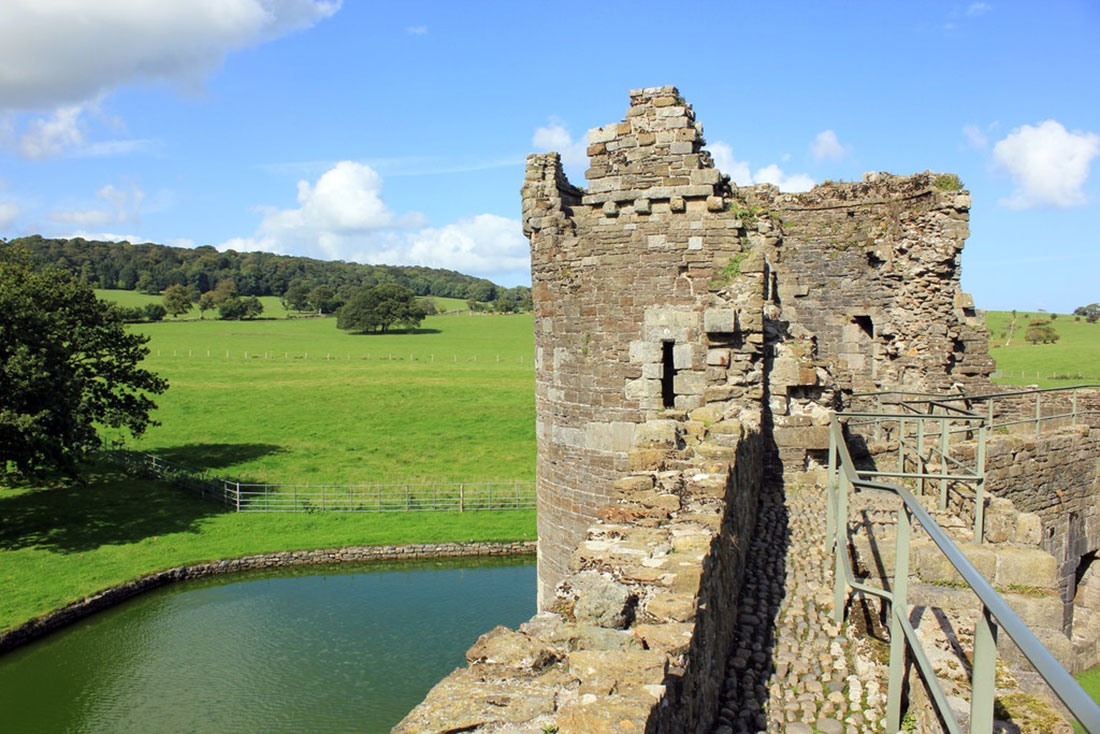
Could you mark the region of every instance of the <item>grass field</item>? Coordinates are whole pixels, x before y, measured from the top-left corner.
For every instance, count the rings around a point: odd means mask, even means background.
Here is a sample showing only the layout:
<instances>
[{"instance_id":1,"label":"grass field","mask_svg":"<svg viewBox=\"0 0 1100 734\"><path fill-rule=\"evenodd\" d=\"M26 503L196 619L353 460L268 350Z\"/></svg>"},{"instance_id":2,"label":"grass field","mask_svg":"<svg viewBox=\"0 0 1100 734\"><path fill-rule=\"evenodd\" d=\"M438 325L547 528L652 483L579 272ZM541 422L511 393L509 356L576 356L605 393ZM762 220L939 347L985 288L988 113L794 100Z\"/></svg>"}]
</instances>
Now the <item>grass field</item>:
<instances>
[{"instance_id":1,"label":"grass field","mask_svg":"<svg viewBox=\"0 0 1100 734\"><path fill-rule=\"evenodd\" d=\"M161 322L131 327L151 337L147 367L169 380L170 389L157 399L160 425L127 446L156 453L172 461L225 476L257 482L355 484L532 479L534 474L533 324L531 314L500 316L429 316L415 333L356 335L337 330L335 318L278 320Z\"/></svg>"},{"instance_id":2,"label":"grass field","mask_svg":"<svg viewBox=\"0 0 1100 734\"><path fill-rule=\"evenodd\" d=\"M224 512L214 504L158 482L129 479L112 469L94 468L85 487L64 483L48 487L0 487L0 589L0 629L9 628L74 600L147 573L177 565L275 551L346 546L455 541L503 541L535 538L534 511L331 514L240 514Z\"/></svg>"},{"instance_id":3,"label":"grass field","mask_svg":"<svg viewBox=\"0 0 1100 734\"><path fill-rule=\"evenodd\" d=\"M1041 387L1062 387L1086 382L1100 383L1100 323L1087 323L1083 318L1078 321L1071 315L1062 314L1050 322L1061 338L1053 344L1030 345L1024 338L1028 323L1040 319L1049 320L1052 314L1017 312L1013 329L1013 312L987 311L985 316L990 333L990 351L996 362L1000 375L995 382L1011 385L1024 385L1037 384Z\"/></svg>"}]
</instances>

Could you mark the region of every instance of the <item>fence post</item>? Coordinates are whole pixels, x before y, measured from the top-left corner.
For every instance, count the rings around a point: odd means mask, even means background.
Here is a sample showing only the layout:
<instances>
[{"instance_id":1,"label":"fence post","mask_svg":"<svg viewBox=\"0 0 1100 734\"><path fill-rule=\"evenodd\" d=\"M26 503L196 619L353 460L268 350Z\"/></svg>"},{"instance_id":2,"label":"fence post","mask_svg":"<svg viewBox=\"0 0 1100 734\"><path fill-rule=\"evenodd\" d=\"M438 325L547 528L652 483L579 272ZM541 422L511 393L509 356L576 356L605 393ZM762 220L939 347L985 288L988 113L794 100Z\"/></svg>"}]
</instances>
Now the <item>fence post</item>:
<instances>
[{"instance_id":1,"label":"fence post","mask_svg":"<svg viewBox=\"0 0 1100 734\"><path fill-rule=\"evenodd\" d=\"M993 731L993 726L996 659L997 624L983 603L975 628L972 674L972 690L970 724L970 731L975 732Z\"/></svg>"},{"instance_id":2,"label":"fence post","mask_svg":"<svg viewBox=\"0 0 1100 734\"><path fill-rule=\"evenodd\" d=\"M980 426L979 430L976 460L977 485L975 495L974 541L980 544L984 542L984 519L985 473L984 469L987 449L986 445L988 427Z\"/></svg>"},{"instance_id":3,"label":"fence post","mask_svg":"<svg viewBox=\"0 0 1100 734\"><path fill-rule=\"evenodd\" d=\"M901 729L901 708L907 649L901 615L908 614L907 596L910 530L911 520L908 507L903 504L898 513L895 565L890 608L890 647L887 709L885 731L896 732Z\"/></svg>"},{"instance_id":4,"label":"fence post","mask_svg":"<svg viewBox=\"0 0 1100 734\"><path fill-rule=\"evenodd\" d=\"M410 510L410 489L409 484L405 484L405 510L408 511Z\"/></svg>"},{"instance_id":5,"label":"fence post","mask_svg":"<svg viewBox=\"0 0 1100 734\"><path fill-rule=\"evenodd\" d=\"M240 483L236 482L235 490L236 512L240 513Z\"/></svg>"},{"instance_id":6,"label":"fence post","mask_svg":"<svg viewBox=\"0 0 1100 734\"><path fill-rule=\"evenodd\" d=\"M940 421L940 475L944 477L947 473L947 456L949 448L948 443L949 443L948 422L946 419ZM939 507L941 511L946 510L948 502L948 482L945 478L940 480Z\"/></svg>"},{"instance_id":7,"label":"fence post","mask_svg":"<svg viewBox=\"0 0 1100 734\"><path fill-rule=\"evenodd\" d=\"M321 485L321 508L323 512L326 507L326 502L325 485Z\"/></svg>"},{"instance_id":8,"label":"fence post","mask_svg":"<svg viewBox=\"0 0 1100 734\"><path fill-rule=\"evenodd\" d=\"M1035 434L1037 437L1040 433L1041 409L1040 405L1041 393L1036 392L1035 409Z\"/></svg>"},{"instance_id":9,"label":"fence post","mask_svg":"<svg viewBox=\"0 0 1100 734\"><path fill-rule=\"evenodd\" d=\"M459 512L464 512L464 484L460 484L459 503Z\"/></svg>"}]
</instances>

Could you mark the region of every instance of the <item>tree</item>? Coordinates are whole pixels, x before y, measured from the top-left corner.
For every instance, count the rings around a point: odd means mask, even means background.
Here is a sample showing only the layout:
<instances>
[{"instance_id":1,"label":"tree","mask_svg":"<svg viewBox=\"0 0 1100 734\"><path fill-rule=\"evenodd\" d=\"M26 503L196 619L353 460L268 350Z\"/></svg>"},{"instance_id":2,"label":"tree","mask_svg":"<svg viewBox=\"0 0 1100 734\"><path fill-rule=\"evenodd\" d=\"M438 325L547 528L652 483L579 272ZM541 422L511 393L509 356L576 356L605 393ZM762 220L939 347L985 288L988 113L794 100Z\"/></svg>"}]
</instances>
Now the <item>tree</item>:
<instances>
[{"instance_id":1,"label":"tree","mask_svg":"<svg viewBox=\"0 0 1100 734\"><path fill-rule=\"evenodd\" d=\"M162 320L167 314L167 310L163 305L156 303L148 303L141 309L145 320L153 322Z\"/></svg>"},{"instance_id":2,"label":"tree","mask_svg":"<svg viewBox=\"0 0 1100 734\"><path fill-rule=\"evenodd\" d=\"M226 298L218 305L219 318L227 320L235 320L250 319L262 313L264 307L257 297L251 296L242 298L234 295Z\"/></svg>"},{"instance_id":3,"label":"tree","mask_svg":"<svg viewBox=\"0 0 1100 734\"><path fill-rule=\"evenodd\" d=\"M98 433L101 427L122 428L137 436L154 423L149 415L156 406L148 395L163 393L168 383L138 365L147 352L145 336L127 331L116 308L97 299L89 286L56 269L36 270L24 254L0 253L0 386L0 472L33 475L56 469L75 476L77 464L102 443Z\"/></svg>"},{"instance_id":4,"label":"tree","mask_svg":"<svg viewBox=\"0 0 1100 734\"><path fill-rule=\"evenodd\" d=\"M293 284L286 292L283 297L283 302L284 308L301 312L306 311L309 307L309 288L303 284Z\"/></svg>"},{"instance_id":5,"label":"tree","mask_svg":"<svg viewBox=\"0 0 1100 734\"><path fill-rule=\"evenodd\" d=\"M1098 320L1100 320L1100 303L1095 303L1079 307L1074 311L1074 315L1085 317L1088 323L1094 323Z\"/></svg>"},{"instance_id":6,"label":"tree","mask_svg":"<svg viewBox=\"0 0 1100 734\"><path fill-rule=\"evenodd\" d=\"M1025 340L1032 344L1044 344L1057 342L1060 336L1049 322L1045 321L1034 321L1029 326L1025 334Z\"/></svg>"},{"instance_id":7,"label":"tree","mask_svg":"<svg viewBox=\"0 0 1100 734\"><path fill-rule=\"evenodd\" d=\"M190 310L192 302L190 294L185 286L176 284L170 286L164 291L163 302L167 313L175 317L188 312Z\"/></svg>"},{"instance_id":8,"label":"tree","mask_svg":"<svg viewBox=\"0 0 1100 734\"><path fill-rule=\"evenodd\" d=\"M416 299L412 292L402 286L390 283L358 290L341 309L338 315L337 326L342 329L360 332L379 331L386 333L390 327L396 324L411 328L418 326L425 316L425 309Z\"/></svg>"},{"instance_id":9,"label":"tree","mask_svg":"<svg viewBox=\"0 0 1100 734\"><path fill-rule=\"evenodd\" d=\"M212 291L207 291L200 296L197 301L197 306L200 313L200 319L204 318L204 313L208 310L212 310L217 306L215 293Z\"/></svg>"},{"instance_id":10,"label":"tree","mask_svg":"<svg viewBox=\"0 0 1100 734\"><path fill-rule=\"evenodd\" d=\"M335 307L335 293L330 286L322 284L317 286L310 291L308 299L309 304L316 310L318 314L327 313L332 313Z\"/></svg>"}]
</instances>

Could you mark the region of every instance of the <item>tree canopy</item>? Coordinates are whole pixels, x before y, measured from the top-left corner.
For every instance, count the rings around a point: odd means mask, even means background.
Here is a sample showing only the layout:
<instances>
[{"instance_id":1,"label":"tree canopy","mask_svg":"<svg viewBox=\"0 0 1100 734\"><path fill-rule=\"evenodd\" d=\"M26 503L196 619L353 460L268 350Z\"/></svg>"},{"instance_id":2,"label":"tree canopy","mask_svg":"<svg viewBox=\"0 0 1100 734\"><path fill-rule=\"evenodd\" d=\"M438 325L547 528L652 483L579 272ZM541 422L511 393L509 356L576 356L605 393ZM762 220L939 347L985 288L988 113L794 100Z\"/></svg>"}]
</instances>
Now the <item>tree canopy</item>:
<instances>
[{"instance_id":1,"label":"tree canopy","mask_svg":"<svg viewBox=\"0 0 1100 734\"><path fill-rule=\"evenodd\" d=\"M127 331L117 308L96 298L90 286L57 269L36 269L25 255L10 251L0 252L0 473L18 472L29 476L56 469L74 475L79 461L101 444L98 431L101 427L124 428L136 436L153 423L149 413L156 407L148 395L162 393L167 387L167 382L138 365L147 353L147 337Z\"/></svg>"},{"instance_id":2,"label":"tree canopy","mask_svg":"<svg viewBox=\"0 0 1100 734\"><path fill-rule=\"evenodd\" d=\"M417 301L415 296L410 290L395 284L385 284L367 288L363 288L354 293L339 311L337 324L338 328L360 332L388 331L393 325L401 325L411 329L417 327L426 315L426 309Z\"/></svg>"}]
</instances>

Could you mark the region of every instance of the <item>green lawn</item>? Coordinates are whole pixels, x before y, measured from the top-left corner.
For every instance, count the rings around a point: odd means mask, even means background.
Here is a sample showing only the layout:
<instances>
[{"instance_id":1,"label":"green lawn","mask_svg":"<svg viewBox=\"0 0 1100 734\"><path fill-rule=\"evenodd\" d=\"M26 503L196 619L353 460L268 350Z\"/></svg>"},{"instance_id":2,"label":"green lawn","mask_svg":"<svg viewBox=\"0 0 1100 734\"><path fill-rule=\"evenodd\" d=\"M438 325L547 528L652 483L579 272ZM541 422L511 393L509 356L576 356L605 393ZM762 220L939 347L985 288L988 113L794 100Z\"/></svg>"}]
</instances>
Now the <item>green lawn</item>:
<instances>
[{"instance_id":1,"label":"green lawn","mask_svg":"<svg viewBox=\"0 0 1100 734\"><path fill-rule=\"evenodd\" d=\"M989 311L984 313L990 333L990 351L996 362L1000 375L995 379L998 383L1010 385L1024 385L1037 384L1041 387L1061 387L1087 382L1100 384L1100 323L1088 323L1082 318L1076 321L1073 315L1060 314L1050 322L1061 338L1053 344L1029 344L1024 337L1029 323L1038 319L1049 320L1052 315L1021 311L1016 313L1014 329L1012 312Z\"/></svg>"},{"instance_id":2,"label":"green lawn","mask_svg":"<svg viewBox=\"0 0 1100 734\"><path fill-rule=\"evenodd\" d=\"M162 322L131 327L151 337L147 367L169 380L170 389L157 399L156 419L162 423L128 446L152 452L178 463L245 480L276 483L349 484L533 479L535 458L534 413L533 323L531 315L430 316L415 333L356 335L337 330L334 318L277 320Z\"/></svg>"},{"instance_id":3,"label":"green lawn","mask_svg":"<svg viewBox=\"0 0 1100 734\"><path fill-rule=\"evenodd\" d=\"M535 512L527 511L330 514L236 514L222 511L220 507L166 484L128 478L109 468L94 468L85 487L63 482L50 487L0 487L0 589L0 629L9 628L77 599L144 574L183 564L275 551L346 546L455 541L503 541L535 538Z\"/></svg>"}]
</instances>

